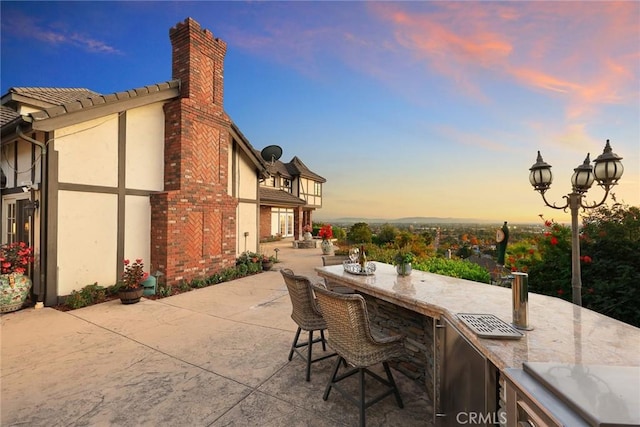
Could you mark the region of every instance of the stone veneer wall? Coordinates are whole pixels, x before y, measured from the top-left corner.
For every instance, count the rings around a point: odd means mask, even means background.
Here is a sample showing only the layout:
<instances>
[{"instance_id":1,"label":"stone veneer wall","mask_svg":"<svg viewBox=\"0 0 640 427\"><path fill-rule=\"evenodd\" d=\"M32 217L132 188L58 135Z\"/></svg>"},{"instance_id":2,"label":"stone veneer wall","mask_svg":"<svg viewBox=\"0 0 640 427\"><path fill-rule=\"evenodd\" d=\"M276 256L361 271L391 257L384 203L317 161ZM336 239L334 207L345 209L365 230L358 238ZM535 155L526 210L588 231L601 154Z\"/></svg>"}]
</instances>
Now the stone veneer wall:
<instances>
[{"instance_id":1,"label":"stone veneer wall","mask_svg":"<svg viewBox=\"0 0 640 427\"><path fill-rule=\"evenodd\" d=\"M398 334L400 330L405 336L405 347L407 351L407 359L393 363L395 368L416 381L424 387L430 400L434 403L434 389L433 385L434 371L434 362L431 355L436 354L433 331L434 327L434 319L368 295L360 294L365 298L372 326L377 326L382 332L390 334Z\"/></svg>"}]
</instances>

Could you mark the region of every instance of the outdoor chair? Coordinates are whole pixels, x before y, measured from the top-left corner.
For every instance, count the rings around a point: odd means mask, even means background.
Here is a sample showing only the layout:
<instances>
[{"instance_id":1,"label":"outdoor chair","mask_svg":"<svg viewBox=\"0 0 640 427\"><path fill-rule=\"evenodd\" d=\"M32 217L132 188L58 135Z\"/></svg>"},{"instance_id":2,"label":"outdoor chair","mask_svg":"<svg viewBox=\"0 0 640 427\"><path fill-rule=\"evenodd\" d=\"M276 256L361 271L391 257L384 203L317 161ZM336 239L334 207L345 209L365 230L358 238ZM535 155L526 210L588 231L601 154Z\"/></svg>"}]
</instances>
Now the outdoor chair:
<instances>
[{"instance_id":1,"label":"outdoor chair","mask_svg":"<svg viewBox=\"0 0 640 427\"><path fill-rule=\"evenodd\" d=\"M328 289L334 292L346 294L355 293L353 289L330 280L325 278L325 284ZM335 255L331 256L322 256L323 266L342 265L344 261L349 261L349 257L346 255Z\"/></svg>"},{"instance_id":2,"label":"outdoor chair","mask_svg":"<svg viewBox=\"0 0 640 427\"><path fill-rule=\"evenodd\" d=\"M306 359L306 381L310 381L311 371L311 364L337 355L335 352L315 359L312 358L312 352L313 344L321 342L323 351L327 351L326 342L324 331L327 326L323 318L316 305L310 281L307 277L294 274L292 270L288 269L282 269L281 272L288 290L292 305L292 313L291 317L298 326L289 354L288 359L291 362L294 352L304 359ZM308 331L308 341L298 342L302 330ZM313 336L314 331L320 331L320 337L314 339ZM299 349L307 347L307 352L306 357Z\"/></svg>"},{"instance_id":3,"label":"outdoor chair","mask_svg":"<svg viewBox=\"0 0 640 427\"><path fill-rule=\"evenodd\" d=\"M399 407L403 408L402 399L389 367L388 360L399 358L406 354L403 345L404 336L373 336L370 326L366 303L363 297L357 294L339 294L326 289L321 284L313 286L318 305L327 324L328 336L328 343L337 353L339 357L336 363L331 377L327 385L322 399L327 400L332 388L338 390L345 398L359 407L360 426L365 426L365 409L393 393ZM365 373L386 386L385 390L367 401L365 395ZM357 373L359 385L357 398L351 395L337 383ZM383 365L387 378L385 379L367 368L379 364ZM346 362L354 368L338 375L341 363Z\"/></svg>"}]
</instances>

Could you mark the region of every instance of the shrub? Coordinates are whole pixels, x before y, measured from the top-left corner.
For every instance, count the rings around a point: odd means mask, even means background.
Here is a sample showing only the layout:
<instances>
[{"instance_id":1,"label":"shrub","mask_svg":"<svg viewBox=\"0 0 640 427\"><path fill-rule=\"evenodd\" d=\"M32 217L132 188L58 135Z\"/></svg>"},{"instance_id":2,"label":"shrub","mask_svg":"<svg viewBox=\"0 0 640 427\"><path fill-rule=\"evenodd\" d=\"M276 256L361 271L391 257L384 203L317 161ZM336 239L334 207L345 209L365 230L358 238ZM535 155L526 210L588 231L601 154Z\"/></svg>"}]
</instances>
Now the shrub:
<instances>
[{"instance_id":1,"label":"shrub","mask_svg":"<svg viewBox=\"0 0 640 427\"><path fill-rule=\"evenodd\" d=\"M96 283L84 287L79 291L73 291L65 300L65 305L72 309L80 308L105 301L107 293L106 289Z\"/></svg>"}]
</instances>

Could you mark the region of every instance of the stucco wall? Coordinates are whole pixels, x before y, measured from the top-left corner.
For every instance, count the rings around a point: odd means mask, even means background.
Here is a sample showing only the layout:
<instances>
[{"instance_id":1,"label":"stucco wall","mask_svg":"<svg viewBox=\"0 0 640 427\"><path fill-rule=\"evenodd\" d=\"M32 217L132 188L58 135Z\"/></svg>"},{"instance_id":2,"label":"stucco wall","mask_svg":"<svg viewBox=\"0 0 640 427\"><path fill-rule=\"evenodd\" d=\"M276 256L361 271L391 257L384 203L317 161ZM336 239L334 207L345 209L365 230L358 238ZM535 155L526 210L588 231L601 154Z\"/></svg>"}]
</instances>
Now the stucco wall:
<instances>
[{"instance_id":1,"label":"stucco wall","mask_svg":"<svg viewBox=\"0 0 640 427\"><path fill-rule=\"evenodd\" d=\"M153 267L150 263L150 246L151 224L151 210L149 198L145 196L126 196L125 201L125 225L124 258L134 260L139 258L143 259L145 272L154 273Z\"/></svg>"},{"instance_id":2,"label":"stucco wall","mask_svg":"<svg viewBox=\"0 0 640 427\"><path fill-rule=\"evenodd\" d=\"M236 246L238 255L246 250L256 252L258 248L257 208L255 203L248 203L240 202L238 205L238 213L237 217L238 229L237 235L238 242ZM244 233L249 231L249 235L245 241Z\"/></svg>"},{"instance_id":3,"label":"stucco wall","mask_svg":"<svg viewBox=\"0 0 640 427\"><path fill-rule=\"evenodd\" d=\"M116 256L117 240L117 196L113 194L88 193L69 191L59 191L58 196L58 238L57 247L58 269L58 295L66 295L87 285L96 282L101 285L109 286L115 284L117 264Z\"/></svg>"},{"instance_id":4,"label":"stucco wall","mask_svg":"<svg viewBox=\"0 0 640 427\"><path fill-rule=\"evenodd\" d=\"M112 115L67 127L56 132L55 141L55 146L59 154L59 182L72 183L90 185L117 186L118 156L118 114Z\"/></svg>"},{"instance_id":5,"label":"stucco wall","mask_svg":"<svg viewBox=\"0 0 640 427\"><path fill-rule=\"evenodd\" d=\"M126 186L130 189L140 189L156 191L163 191L164 167L164 115L162 104L159 103L127 111L126 140Z\"/></svg>"}]
</instances>

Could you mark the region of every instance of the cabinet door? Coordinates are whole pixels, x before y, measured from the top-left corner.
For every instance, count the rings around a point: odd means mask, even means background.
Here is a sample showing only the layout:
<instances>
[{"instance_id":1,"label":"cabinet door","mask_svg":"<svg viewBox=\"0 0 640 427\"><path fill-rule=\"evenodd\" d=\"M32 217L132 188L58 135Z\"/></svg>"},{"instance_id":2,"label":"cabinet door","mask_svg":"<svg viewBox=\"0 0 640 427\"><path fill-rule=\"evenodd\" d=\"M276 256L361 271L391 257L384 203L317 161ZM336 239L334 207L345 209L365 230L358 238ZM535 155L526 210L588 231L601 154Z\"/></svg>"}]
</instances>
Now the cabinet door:
<instances>
[{"instance_id":1,"label":"cabinet door","mask_svg":"<svg viewBox=\"0 0 640 427\"><path fill-rule=\"evenodd\" d=\"M468 341L462 335L446 318L441 318L440 333L441 364L440 369L440 408L436 415L439 426L457 426L466 424L481 425L493 425L493 408L487 403L491 398L490 385L492 384L486 358Z\"/></svg>"}]
</instances>

